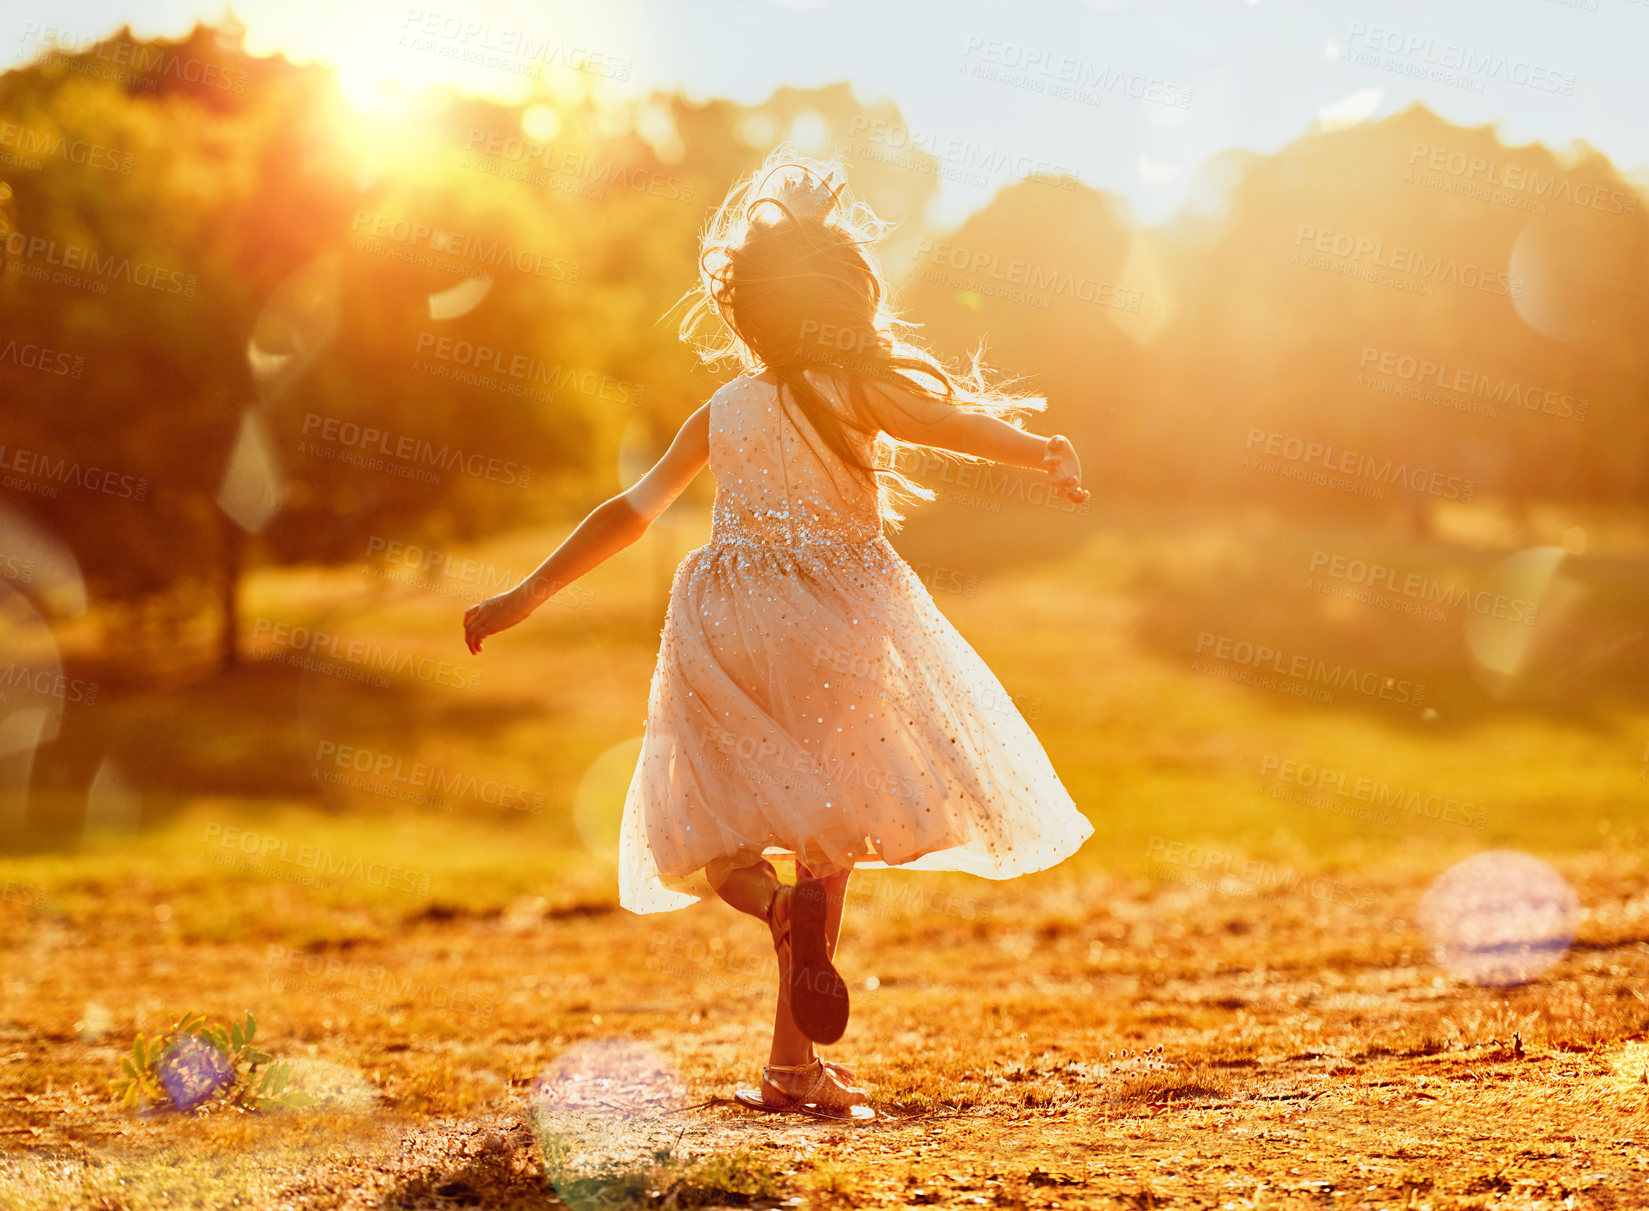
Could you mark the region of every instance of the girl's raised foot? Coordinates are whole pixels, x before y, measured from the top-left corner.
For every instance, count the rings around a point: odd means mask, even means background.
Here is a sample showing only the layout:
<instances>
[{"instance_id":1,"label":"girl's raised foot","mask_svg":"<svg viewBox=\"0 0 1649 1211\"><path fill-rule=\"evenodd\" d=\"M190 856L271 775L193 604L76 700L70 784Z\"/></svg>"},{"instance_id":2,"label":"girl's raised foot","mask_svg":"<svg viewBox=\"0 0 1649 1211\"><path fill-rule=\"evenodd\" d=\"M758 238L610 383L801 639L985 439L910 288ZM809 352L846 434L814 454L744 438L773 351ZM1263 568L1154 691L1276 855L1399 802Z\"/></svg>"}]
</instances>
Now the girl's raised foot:
<instances>
[{"instance_id":1,"label":"girl's raised foot","mask_svg":"<svg viewBox=\"0 0 1649 1211\"><path fill-rule=\"evenodd\" d=\"M848 987L831 962L826 935L827 906L826 889L819 880L800 877L788 896L788 930L792 954L789 972L790 1014L800 1032L812 1041L826 1044L836 1042L845 1031L849 1015Z\"/></svg>"}]
</instances>

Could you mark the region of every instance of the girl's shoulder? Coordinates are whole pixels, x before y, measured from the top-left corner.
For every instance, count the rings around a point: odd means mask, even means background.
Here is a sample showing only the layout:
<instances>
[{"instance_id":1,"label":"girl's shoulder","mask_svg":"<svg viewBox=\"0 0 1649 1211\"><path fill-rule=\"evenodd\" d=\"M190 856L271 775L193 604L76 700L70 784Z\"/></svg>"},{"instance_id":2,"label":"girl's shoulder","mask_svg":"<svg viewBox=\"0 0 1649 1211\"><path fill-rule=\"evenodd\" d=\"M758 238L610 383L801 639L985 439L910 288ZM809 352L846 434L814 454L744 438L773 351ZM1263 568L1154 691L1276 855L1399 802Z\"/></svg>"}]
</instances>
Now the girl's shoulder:
<instances>
[{"instance_id":1,"label":"girl's shoulder","mask_svg":"<svg viewBox=\"0 0 1649 1211\"><path fill-rule=\"evenodd\" d=\"M732 399L751 376L741 375L722 384L713 391L706 402L710 410L712 417L722 410L722 406Z\"/></svg>"},{"instance_id":2,"label":"girl's shoulder","mask_svg":"<svg viewBox=\"0 0 1649 1211\"><path fill-rule=\"evenodd\" d=\"M741 390L764 386L761 380L754 375L746 373L738 376L722 384L710 397L711 402L724 398Z\"/></svg>"},{"instance_id":3,"label":"girl's shoulder","mask_svg":"<svg viewBox=\"0 0 1649 1211\"><path fill-rule=\"evenodd\" d=\"M848 402L850 397L842 376L823 369L809 368L804 371L805 378L823 395L828 407L843 420L853 420ZM743 393L753 397L770 397L777 394L777 386L754 374L746 373L724 383L712 396L710 402L713 407L718 403L728 403Z\"/></svg>"}]
</instances>

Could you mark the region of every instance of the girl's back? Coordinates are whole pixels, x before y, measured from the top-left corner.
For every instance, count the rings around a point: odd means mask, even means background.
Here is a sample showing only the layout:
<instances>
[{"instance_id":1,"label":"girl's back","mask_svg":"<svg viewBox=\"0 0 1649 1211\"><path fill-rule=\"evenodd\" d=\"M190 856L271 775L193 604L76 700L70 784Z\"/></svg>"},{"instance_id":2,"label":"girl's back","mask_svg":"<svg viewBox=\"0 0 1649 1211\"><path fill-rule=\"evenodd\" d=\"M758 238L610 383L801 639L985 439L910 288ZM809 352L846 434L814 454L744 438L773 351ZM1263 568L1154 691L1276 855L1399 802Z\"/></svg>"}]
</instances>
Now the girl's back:
<instances>
[{"instance_id":1,"label":"girl's back","mask_svg":"<svg viewBox=\"0 0 1649 1211\"><path fill-rule=\"evenodd\" d=\"M717 482L712 531L717 541L787 546L834 543L863 544L883 534L877 488L846 466L793 401L781 402L778 387L766 379L745 375L725 385L710 400L710 468ZM830 376L809 370L809 379L839 411L840 399ZM869 462L876 443L873 433L856 437L860 455Z\"/></svg>"}]
</instances>

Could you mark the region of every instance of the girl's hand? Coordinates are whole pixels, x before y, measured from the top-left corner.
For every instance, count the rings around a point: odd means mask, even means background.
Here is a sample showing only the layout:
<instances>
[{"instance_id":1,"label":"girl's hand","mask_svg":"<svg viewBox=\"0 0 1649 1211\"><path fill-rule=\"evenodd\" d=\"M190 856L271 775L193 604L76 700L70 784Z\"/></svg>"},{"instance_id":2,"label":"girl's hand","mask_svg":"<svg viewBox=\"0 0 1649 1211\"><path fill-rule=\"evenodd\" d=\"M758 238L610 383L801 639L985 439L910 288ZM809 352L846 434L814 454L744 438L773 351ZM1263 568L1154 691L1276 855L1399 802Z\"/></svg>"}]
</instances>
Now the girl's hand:
<instances>
[{"instance_id":1,"label":"girl's hand","mask_svg":"<svg viewBox=\"0 0 1649 1211\"><path fill-rule=\"evenodd\" d=\"M464 616L465 640L471 654L479 654L484 640L490 635L517 625L532 613L535 603L518 587L469 607Z\"/></svg>"},{"instance_id":2,"label":"girl's hand","mask_svg":"<svg viewBox=\"0 0 1649 1211\"><path fill-rule=\"evenodd\" d=\"M1042 466L1050 473L1053 488L1066 499L1079 504L1088 500L1089 492L1081 487L1081 473L1080 462L1070 441L1062 435L1054 435L1047 440Z\"/></svg>"}]
</instances>

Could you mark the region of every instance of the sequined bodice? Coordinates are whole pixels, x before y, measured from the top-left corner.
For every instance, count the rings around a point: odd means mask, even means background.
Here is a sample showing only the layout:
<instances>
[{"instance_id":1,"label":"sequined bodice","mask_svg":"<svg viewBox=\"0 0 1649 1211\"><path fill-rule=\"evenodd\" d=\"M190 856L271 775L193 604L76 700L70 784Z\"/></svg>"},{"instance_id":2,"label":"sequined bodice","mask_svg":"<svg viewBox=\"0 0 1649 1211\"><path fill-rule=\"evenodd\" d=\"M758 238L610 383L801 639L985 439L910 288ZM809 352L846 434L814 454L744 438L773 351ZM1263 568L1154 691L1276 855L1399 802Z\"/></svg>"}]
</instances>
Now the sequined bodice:
<instances>
[{"instance_id":1,"label":"sequined bodice","mask_svg":"<svg viewBox=\"0 0 1649 1211\"><path fill-rule=\"evenodd\" d=\"M782 406L775 386L748 374L727 384L712 398L710 414L710 467L718 483L712 515L712 542L790 546L869 542L883 534L876 487L846 465L813 426L794 400ZM830 380L810 372L809 379L837 407L840 402ZM865 460L871 461L876 437L869 433L858 437Z\"/></svg>"}]
</instances>

